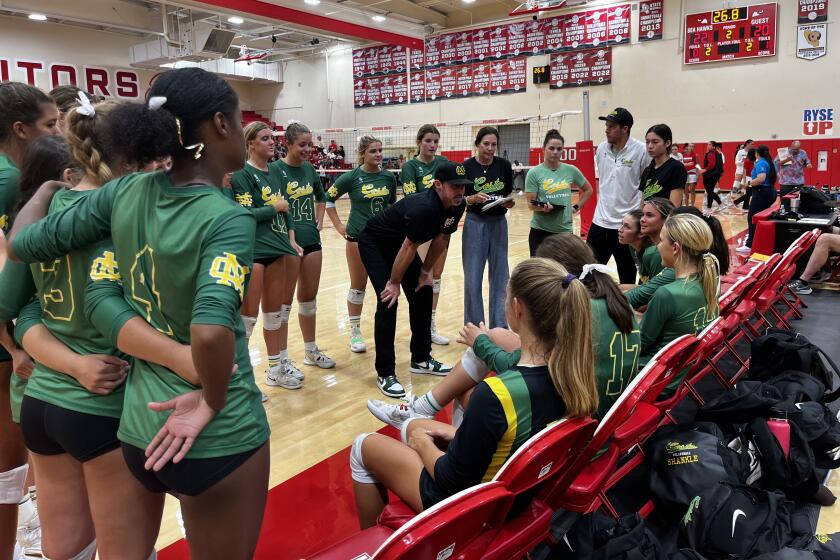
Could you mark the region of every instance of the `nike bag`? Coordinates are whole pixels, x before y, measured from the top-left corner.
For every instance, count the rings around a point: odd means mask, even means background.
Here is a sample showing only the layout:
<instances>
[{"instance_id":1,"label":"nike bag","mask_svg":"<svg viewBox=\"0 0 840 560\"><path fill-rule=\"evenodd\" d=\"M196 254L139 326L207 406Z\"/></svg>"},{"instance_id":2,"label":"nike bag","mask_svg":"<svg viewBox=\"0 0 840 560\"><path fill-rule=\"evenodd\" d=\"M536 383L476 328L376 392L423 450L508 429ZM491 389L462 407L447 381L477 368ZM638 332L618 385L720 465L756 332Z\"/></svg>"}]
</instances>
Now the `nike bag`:
<instances>
[{"instance_id":1,"label":"nike bag","mask_svg":"<svg viewBox=\"0 0 840 560\"><path fill-rule=\"evenodd\" d=\"M802 501L810 499L817 493L820 484L816 476L814 456L802 433L795 423L789 421L790 435L790 447L787 459L779 442L770 430L766 420L762 418L756 418L745 427L743 435L750 445L749 447L756 450L756 455L761 468L761 475L756 483L758 487L769 491L780 490L791 500Z\"/></svg>"},{"instance_id":2,"label":"nike bag","mask_svg":"<svg viewBox=\"0 0 840 560\"><path fill-rule=\"evenodd\" d=\"M721 395L705 404L698 412L696 418L700 421L714 422L720 424L735 424L746 423L757 417L767 417L771 408L784 399L777 388L759 381L742 380L735 386L725 391Z\"/></svg>"},{"instance_id":3,"label":"nike bag","mask_svg":"<svg viewBox=\"0 0 840 560\"><path fill-rule=\"evenodd\" d=\"M749 473L750 463L749 457L727 446L724 435L719 426L708 421L691 424L670 425L659 428L646 442L645 451L650 467L650 487L652 499L658 507L671 509L679 514L685 511L692 499L705 489L712 487L721 481L736 483L744 482Z\"/></svg>"},{"instance_id":4,"label":"nike bag","mask_svg":"<svg viewBox=\"0 0 840 560\"><path fill-rule=\"evenodd\" d=\"M643 518L638 514L626 515L617 520L597 512L593 514L581 517L570 530L562 542L557 545L552 552L550 560L586 559L591 560L666 560L666 556L660 542L646 526Z\"/></svg>"},{"instance_id":5,"label":"nike bag","mask_svg":"<svg viewBox=\"0 0 840 560\"><path fill-rule=\"evenodd\" d=\"M818 402L784 402L777 406L786 411L790 422L798 427L813 453L816 468L827 469L834 469L840 467L840 459L834 459L835 452L840 445L840 422L832 411L825 405Z\"/></svg>"}]
</instances>

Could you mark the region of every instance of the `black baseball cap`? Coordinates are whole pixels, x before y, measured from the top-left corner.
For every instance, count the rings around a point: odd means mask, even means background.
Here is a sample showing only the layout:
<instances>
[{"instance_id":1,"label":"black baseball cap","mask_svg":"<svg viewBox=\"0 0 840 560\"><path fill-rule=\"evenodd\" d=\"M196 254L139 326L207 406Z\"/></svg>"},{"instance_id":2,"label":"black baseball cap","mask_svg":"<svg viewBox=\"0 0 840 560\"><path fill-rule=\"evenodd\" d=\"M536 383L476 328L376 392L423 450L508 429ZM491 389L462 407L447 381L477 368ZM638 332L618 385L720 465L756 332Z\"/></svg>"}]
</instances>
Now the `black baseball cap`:
<instances>
[{"instance_id":1,"label":"black baseball cap","mask_svg":"<svg viewBox=\"0 0 840 560\"><path fill-rule=\"evenodd\" d=\"M439 166L435 174L435 179L439 180L443 183L447 183L451 185L465 185L472 184L473 180L468 177L465 166L462 164L456 164L449 162Z\"/></svg>"},{"instance_id":2,"label":"black baseball cap","mask_svg":"<svg viewBox=\"0 0 840 560\"><path fill-rule=\"evenodd\" d=\"M599 120L613 122L622 126L632 127L634 123L633 116L626 108L618 107L608 114L609 115L598 117Z\"/></svg>"}]
</instances>

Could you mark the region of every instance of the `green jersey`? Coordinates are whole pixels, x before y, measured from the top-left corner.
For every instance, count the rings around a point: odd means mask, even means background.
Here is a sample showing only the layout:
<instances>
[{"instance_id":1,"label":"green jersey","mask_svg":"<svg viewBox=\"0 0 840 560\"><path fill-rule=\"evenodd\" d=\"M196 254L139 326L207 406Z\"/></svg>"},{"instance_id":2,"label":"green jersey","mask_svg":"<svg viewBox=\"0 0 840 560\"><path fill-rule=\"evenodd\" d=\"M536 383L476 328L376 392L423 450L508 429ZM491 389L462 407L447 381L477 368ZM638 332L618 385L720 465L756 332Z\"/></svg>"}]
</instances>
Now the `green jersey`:
<instances>
[{"instance_id":1,"label":"green jersey","mask_svg":"<svg viewBox=\"0 0 840 560\"><path fill-rule=\"evenodd\" d=\"M476 356L486 364L490 370L499 373L510 370L517 365L521 357L521 350L517 349L512 352L507 352L498 347L487 335L482 334L475 338L473 345L473 350Z\"/></svg>"},{"instance_id":2,"label":"green jersey","mask_svg":"<svg viewBox=\"0 0 840 560\"><path fill-rule=\"evenodd\" d=\"M393 173L384 170L373 173L368 173L359 166L353 170L340 176L326 192L327 201L334 202L344 194L348 194L351 202L350 214L346 226L347 235L356 239L370 218L382 211L396 201L396 179Z\"/></svg>"},{"instance_id":3,"label":"green jersey","mask_svg":"<svg viewBox=\"0 0 840 560\"><path fill-rule=\"evenodd\" d=\"M20 317L26 305L33 299L35 292L35 287L30 270L27 264L7 260L0 273L0 291L3 295L0 299L0 324L4 325L10 323L13 319L18 319L15 331L16 339L21 325ZM13 373L10 382L10 398L12 418L15 423L19 422L20 407L27 380ZM4 349L5 360L0 355L0 361L7 361L12 358Z\"/></svg>"},{"instance_id":4,"label":"green jersey","mask_svg":"<svg viewBox=\"0 0 840 560\"><path fill-rule=\"evenodd\" d=\"M221 325L234 331L237 371L230 377L226 403L198 437L186 458L207 458L231 455L257 448L267 440L269 431L260 393L255 384L239 309L249 279L256 223L252 214L227 198L217 187L200 184L175 187L165 173L136 173L113 181L66 209L24 229L13 243L14 251L25 261L47 261L111 235L128 303L155 328L183 344L190 344L190 325ZM148 402L165 401L196 388L163 366L135 359L126 384L125 400L118 436L123 442L145 449L166 420L166 415L148 410Z\"/></svg>"},{"instance_id":5,"label":"green jersey","mask_svg":"<svg viewBox=\"0 0 840 560\"><path fill-rule=\"evenodd\" d=\"M119 355L118 350L86 319L84 306L87 277L96 258L100 263L101 274L118 274L113 252L108 250L111 241L106 238L81 249L77 249L56 259L31 265L32 276L35 282L42 311L42 322L56 338L71 350L80 355L100 354ZM62 408L88 414L117 418L121 416L124 394L124 386L120 386L108 395L98 395L90 392L76 380L65 373L53 370L37 362L26 389L26 395ZM57 213L68 207L74 206L93 194L96 190L61 190L54 195L50 205L49 214Z\"/></svg>"},{"instance_id":6,"label":"green jersey","mask_svg":"<svg viewBox=\"0 0 840 560\"><path fill-rule=\"evenodd\" d=\"M572 185L580 187L587 181L578 168L572 165L561 163L557 169L552 170L542 164L529 170L526 177L525 188L526 193L531 192L536 193L536 201L549 203L556 208L550 213L536 211L532 213L531 228L553 233L573 233L572 206Z\"/></svg>"},{"instance_id":7,"label":"green jersey","mask_svg":"<svg viewBox=\"0 0 840 560\"><path fill-rule=\"evenodd\" d=\"M19 196L19 186L20 172L8 156L4 154L0 153L0 230L7 234L11 225L10 220Z\"/></svg>"},{"instance_id":8,"label":"green jersey","mask_svg":"<svg viewBox=\"0 0 840 560\"><path fill-rule=\"evenodd\" d=\"M661 272L664 268L661 261L661 256L656 245L649 245L643 251L640 257L636 251L631 248L630 251L638 270L639 276L639 283L644 284Z\"/></svg>"},{"instance_id":9,"label":"green jersey","mask_svg":"<svg viewBox=\"0 0 840 560\"><path fill-rule=\"evenodd\" d=\"M431 163L425 163L415 157L405 162L402 167L400 179L404 195L409 196L433 188L435 175L436 171L440 165L449 161L448 159L442 156L436 155Z\"/></svg>"},{"instance_id":10,"label":"green jersey","mask_svg":"<svg viewBox=\"0 0 840 560\"><path fill-rule=\"evenodd\" d=\"M598 417L603 418L613 404L623 392L637 372L640 358L641 342L640 330L634 316L633 321L633 330L629 333L622 333L609 314L605 298L591 298L591 303L593 338L593 347L595 359L595 375L599 396Z\"/></svg>"},{"instance_id":11,"label":"green jersey","mask_svg":"<svg viewBox=\"0 0 840 560\"><path fill-rule=\"evenodd\" d=\"M633 288L624 293L632 308L637 309L648 304L651 298L658 288L671 283L675 280L675 273L673 268L663 268L658 274L651 278L646 283ZM631 251L635 256L635 251Z\"/></svg>"},{"instance_id":12,"label":"green jersey","mask_svg":"<svg viewBox=\"0 0 840 560\"><path fill-rule=\"evenodd\" d=\"M254 255L255 259L271 258L283 255L297 255L290 244L289 229L294 229L293 220L285 213L277 213L272 205L278 198L283 196L281 177L277 168L270 168L267 173L247 163L243 169L233 174L231 181L233 195L238 203L252 212L257 222Z\"/></svg>"},{"instance_id":13,"label":"green jersey","mask_svg":"<svg viewBox=\"0 0 840 560\"><path fill-rule=\"evenodd\" d=\"M317 227L316 219L315 204L325 202L325 196L320 179L314 167L309 162L303 162L300 167L291 166L280 160L269 164L269 169L278 175L283 195L289 203L297 244L302 247L320 244L320 233Z\"/></svg>"}]
</instances>

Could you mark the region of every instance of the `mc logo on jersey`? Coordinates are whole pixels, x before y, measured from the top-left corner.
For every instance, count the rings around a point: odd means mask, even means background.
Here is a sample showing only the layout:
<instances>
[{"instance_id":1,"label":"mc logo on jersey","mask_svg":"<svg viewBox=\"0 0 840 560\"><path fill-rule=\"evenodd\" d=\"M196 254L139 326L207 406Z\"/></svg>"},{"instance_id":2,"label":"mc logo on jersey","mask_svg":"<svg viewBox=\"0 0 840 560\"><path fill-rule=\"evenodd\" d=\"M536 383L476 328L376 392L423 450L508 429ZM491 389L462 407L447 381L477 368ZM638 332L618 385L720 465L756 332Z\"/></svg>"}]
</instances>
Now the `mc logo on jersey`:
<instances>
[{"instance_id":1,"label":"mc logo on jersey","mask_svg":"<svg viewBox=\"0 0 840 560\"><path fill-rule=\"evenodd\" d=\"M803 134L810 136L824 136L833 135L833 108L818 108L814 109L805 109L803 112Z\"/></svg>"},{"instance_id":2,"label":"mc logo on jersey","mask_svg":"<svg viewBox=\"0 0 840 560\"><path fill-rule=\"evenodd\" d=\"M121 280L119 269L114 253L110 251L104 251L101 256L94 259L91 265L90 275L90 279L94 281L100 281L104 280L119 281Z\"/></svg>"},{"instance_id":3,"label":"mc logo on jersey","mask_svg":"<svg viewBox=\"0 0 840 560\"><path fill-rule=\"evenodd\" d=\"M234 288L239 294L242 299L244 296L245 283L249 268L246 266L240 265L237 256L228 252L224 252L222 256L216 257L213 261L210 270L209 275L216 280L217 284L228 286Z\"/></svg>"},{"instance_id":4,"label":"mc logo on jersey","mask_svg":"<svg viewBox=\"0 0 840 560\"><path fill-rule=\"evenodd\" d=\"M448 228L448 227L452 226L455 221L455 218L453 217L448 217L444 224L444 229Z\"/></svg>"}]
</instances>

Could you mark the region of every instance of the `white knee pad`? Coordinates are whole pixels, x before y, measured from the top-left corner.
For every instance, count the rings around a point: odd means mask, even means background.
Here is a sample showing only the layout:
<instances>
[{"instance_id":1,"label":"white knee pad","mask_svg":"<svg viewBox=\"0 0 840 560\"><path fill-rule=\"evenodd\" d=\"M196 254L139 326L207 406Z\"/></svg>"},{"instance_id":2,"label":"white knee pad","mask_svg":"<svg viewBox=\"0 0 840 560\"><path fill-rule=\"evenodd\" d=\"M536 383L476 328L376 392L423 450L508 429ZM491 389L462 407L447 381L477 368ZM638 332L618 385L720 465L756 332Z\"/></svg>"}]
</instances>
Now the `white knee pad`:
<instances>
[{"instance_id":1,"label":"white knee pad","mask_svg":"<svg viewBox=\"0 0 840 560\"><path fill-rule=\"evenodd\" d=\"M282 308L281 310L264 312L263 315L263 328L267 331L274 331L278 330L283 326L284 322L282 319Z\"/></svg>"},{"instance_id":2,"label":"white knee pad","mask_svg":"<svg viewBox=\"0 0 840 560\"><path fill-rule=\"evenodd\" d=\"M351 447L350 460L351 476L354 481L367 484L373 484L378 482L374 476L364 467L362 456L362 445L365 439L372 434L368 433L363 433L356 437Z\"/></svg>"},{"instance_id":3,"label":"white knee pad","mask_svg":"<svg viewBox=\"0 0 840 560\"><path fill-rule=\"evenodd\" d=\"M12 505L18 505L23 498L26 492L26 487L25 482L29 467L27 463L14 469L0 473L0 504Z\"/></svg>"},{"instance_id":4,"label":"white knee pad","mask_svg":"<svg viewBox=\"0 0 840 560\"><path fill-rule=\"evenodd\" d=\"M81 551L77 554L68 559L70 560L91 560L95 557L97 541L95 539ZM42 559L45 560L50 560L50 558L43 554Z\"/></svg>"},{"instance_id":5,"label":"white knee pad","mask_svg":"<svg viewBox=\"0 0 840 560\"><path fill-rule=\"evenodd\" d=\"M461 359L461 364L468 376L477 383L479 383L486 377L490 370L486 363L476 356L472 348L467 348Z\"/></svg>"},{"instance_id":6,"label":"white knee pad","mask_svg":"<svg viewBox=\"0 0 840 560\"><path fill-rule=\"evenodd\" d=\"M358 290L350 288L347 295L347 301L352 304L359 305L363 305L364 301L365 290Z\"/></svg>"},{"instance_id":7,"label":"white knee pad","mask_svg":"<svg viewBox=\"0 0 840 560\"><path fill-rule=\"evenodd\" d=\"M440 293L441 289L442 280L440 279L434 279L432 289L434 294Z\"/></svg>"},{"instance_id":8,"label":"white knee pad","mask_svg":"<svg viewBox=\"0 0 840 560\"><path fill-rule=\"evenodd\" d=\"M298 314L305 316L315 316L317 307L315 300L304 302L299 302L298 307Z\"/></svg>"},{"instance_id":9,"label":"white knee pad","mask_svg":"<svg viewBox=\"0 0 840 560\"><path fill-rule=\"evenodd\" d=\"M250 339L254 328L257 321L256 317L241 315L244 326L246 338Z\"/></svg>"}]
</instances>

